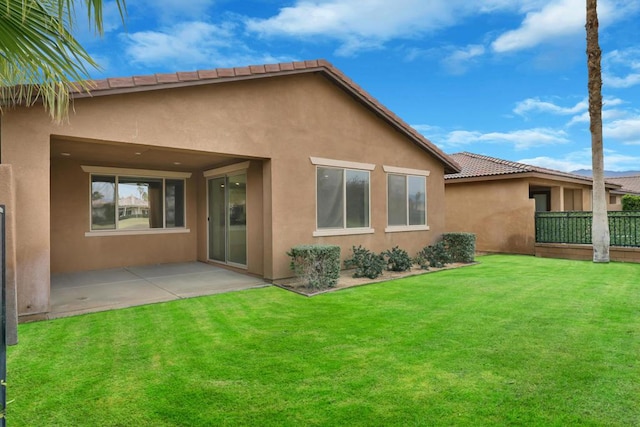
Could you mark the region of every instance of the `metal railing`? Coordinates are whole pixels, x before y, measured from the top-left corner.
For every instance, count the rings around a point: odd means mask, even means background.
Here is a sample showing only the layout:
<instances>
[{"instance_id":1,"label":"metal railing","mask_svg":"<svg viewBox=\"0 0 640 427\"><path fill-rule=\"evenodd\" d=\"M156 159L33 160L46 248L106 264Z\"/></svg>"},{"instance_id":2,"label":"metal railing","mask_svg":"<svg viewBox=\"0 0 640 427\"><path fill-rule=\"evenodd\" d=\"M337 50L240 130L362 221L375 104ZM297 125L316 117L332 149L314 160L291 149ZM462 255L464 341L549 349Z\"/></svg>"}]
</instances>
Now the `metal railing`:
<instances>
[{"instance_id":1,"label":"metal railing","mask_svg":"<svg viewBox=\"0 0 640 427\"><path fill-rule=\"evenodd\" d=\"M557 243L580 244L591 244L592 212L535 212L535 231L536 243ZM640 211L613 211L608 213L611 246L640 247Z\"/></svg>"}]
</instances>

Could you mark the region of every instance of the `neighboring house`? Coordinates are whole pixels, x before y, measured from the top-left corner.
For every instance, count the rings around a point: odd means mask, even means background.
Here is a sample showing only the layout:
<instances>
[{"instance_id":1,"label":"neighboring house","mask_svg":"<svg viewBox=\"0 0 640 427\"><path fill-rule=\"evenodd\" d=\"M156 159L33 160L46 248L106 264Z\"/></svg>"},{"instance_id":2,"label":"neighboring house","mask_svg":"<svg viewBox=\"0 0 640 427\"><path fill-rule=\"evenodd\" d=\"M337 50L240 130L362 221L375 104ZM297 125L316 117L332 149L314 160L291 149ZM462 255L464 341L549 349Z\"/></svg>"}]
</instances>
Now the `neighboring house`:
<instances>
[{"instance_id":1,"label":"neighboring house","mask_svg":"<svg viewBox=\"0 0 640 427\"><path fill-rule=\"evenodd\" d=\"M640 195L640 175L632 175L634 176L616 177L610 177L606 178L607 181L622 186L619 189L611 190L609 203L617 208L611 210L622 210L622 197L627 194L632 195Z\"/></svg>"},{"instance_id":2,"label":"neighboring house","mask_svg":"<svg viewBox=\"0 0 640 427\"><path fill-rule=\"evenodd\" d=\"M450 232L471 232L477 235L476 249L481 252L494 252L528 254L534 254L535 234L535 211L591 211L592 193L592 180L588 177L466 152L450 155L463 168L460 173L445 175L446 192L446 229ZM606 183L607 198L610 191L619 189L621 185Z\"/></svg>"},{"instance_id":3,"label":"neighboring house","mask_svg":"<svg viewBox=\"0 0 640 427\"><path fill-rule=\"evenodd\" d=\"M136 265L200 260L224 264L270 280L292 276L286 251L298 244L324 243L341 245L343 257L349 254L352 245L362 245L377 252L398 245L412 253L437 240L445 230L444 174L460 172L459 165L326 61L321 60L182 73L127 77L95 81L91 94L75 93L70 122L56 126L41 107L5 110L1 125L0 203L8 204L11 216L9 234L15 245L15 280L18 285L18 311L23 319L42 317L49 310L50 274Z\"/></svg>"}]
</instances>

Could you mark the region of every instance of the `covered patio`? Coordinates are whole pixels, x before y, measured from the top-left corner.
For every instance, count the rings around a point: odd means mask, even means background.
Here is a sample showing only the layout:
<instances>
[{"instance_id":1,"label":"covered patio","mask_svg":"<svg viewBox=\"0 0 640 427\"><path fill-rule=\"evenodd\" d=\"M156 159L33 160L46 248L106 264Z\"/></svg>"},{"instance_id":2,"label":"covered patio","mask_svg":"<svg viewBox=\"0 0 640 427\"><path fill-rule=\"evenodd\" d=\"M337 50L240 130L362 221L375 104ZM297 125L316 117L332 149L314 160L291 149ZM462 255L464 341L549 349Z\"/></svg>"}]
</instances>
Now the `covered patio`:
<instances>
[{"instance_id":1,"label":"covered patio","mask_svg":"<svg viewBox=\"0 0 640 427\"><path fill-rule=\"evenodd\" d=\"M210 264L199 262L161 264L79 272L53 274L51 278L51 308L47 318L56 318L167 301L186 298L267 286L267 282L259 278Z\"/></svg>"}]
</instances>

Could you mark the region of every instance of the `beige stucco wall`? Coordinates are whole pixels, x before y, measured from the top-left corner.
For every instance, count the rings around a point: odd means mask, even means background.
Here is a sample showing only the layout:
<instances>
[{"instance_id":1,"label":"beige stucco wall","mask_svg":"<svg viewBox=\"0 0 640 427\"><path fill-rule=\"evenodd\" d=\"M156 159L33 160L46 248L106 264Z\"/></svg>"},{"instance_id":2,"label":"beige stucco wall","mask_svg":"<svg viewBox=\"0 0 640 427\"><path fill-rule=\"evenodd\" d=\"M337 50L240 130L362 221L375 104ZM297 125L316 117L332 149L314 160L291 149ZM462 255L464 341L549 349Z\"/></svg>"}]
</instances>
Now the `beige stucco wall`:
<instances>
[{"instance_id":1,"label":"beige stucco wall","mask_svg":"<svg viewBox=\"0 0 640 427\"><path fill-rule=\"evenodd\" d=\"M268 280L291 275L285 253L291 246L302 243L335 243L341 246L345 256L351 246L361 244L377 252L398 245L412 253L436 240L444 231L444 166L318 73L220 84L108 96L76 100L68 125L54 125L40 108L11 110L2 117L2 162L13 165L18 196L16 202L16 227L20 240L17 250L18 264L18 304L21 315L48 311L50 266L56 271L72 271L76 262L82 269L150 261L204 259L206 255L206 209L201 203L206 196L204 179L194 175L189 184L187 197L193 207L187 211L190 235L84 237L88 223L88 201L82 201L82 194L87 195L88 176L75 166L50 163L50 138L118 142L228 154L240 158L253 158L249 172L249 272L262 273ZM310 156L376 164L371 174L371 222L376 234L335 237L312 237L315 226L315 168L309 160ZM429 170L427 195L429 231L386 233L386 180L382 165ZM117 254L122 246L139 253L141 248L161 251L152 256L142 255L134 259ZM78 207L71 216L65 207L67 202ZM94 263L99 257L110 257L109 261Z\"/></svg>"},{"instance_id":2,"label":"beige stucco wall","mask_svg":"<svg viewBox=\"0 0 640 427\"><path fill-rule=\"evenodd\" d=\"M89 192L90 187L89 174L81 170L81 163L73 160L51 160L51 273L58 273L160 263L196 261L196 243L198 232L198 224L196 218L196 177L186 178L186 227L190 232L175 234L154 234L95 236L85 236L90 226L90 215Z\"/></svg>"},{"instance_id":3,"label":"beige stucco wall","mask_svg":"<svg viewBox=\"0 0 640 427\"><path fill-rule=\"evenodd\" d=\"M534 254L535 232L534 216L535 206L534 200L529 198L529 184L527 180L519 179L461 183L446 183L446 228L448 232L470 232L476 234L476 250L482 252L497 252L527 254Z\"/></svg>"},{"instance_id":4,"label":"beige stucco wall","mask_svg":"<svg viewBox=\"0 0 640 427\"><path fill-rule=\"evenodd\" d=\"M15 184L11 165L0 164L0 205L4 205L5 223L4 235L5 251L5 280L6 322L6 341L8 345L13 345L17 343L17 318L16 273L16 238L15 215L14 211L15 207Z\"/></svg>"}]
</instances>

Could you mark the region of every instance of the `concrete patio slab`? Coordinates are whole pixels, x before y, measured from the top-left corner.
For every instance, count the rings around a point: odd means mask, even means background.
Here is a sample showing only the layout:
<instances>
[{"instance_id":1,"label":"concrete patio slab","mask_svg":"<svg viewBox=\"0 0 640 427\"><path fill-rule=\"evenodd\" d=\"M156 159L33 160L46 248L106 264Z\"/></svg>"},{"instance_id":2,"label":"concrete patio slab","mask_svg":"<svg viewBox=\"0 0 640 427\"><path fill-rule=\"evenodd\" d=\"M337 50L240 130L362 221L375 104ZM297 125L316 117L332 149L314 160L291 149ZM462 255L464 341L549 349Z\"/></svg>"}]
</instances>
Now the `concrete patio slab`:
<instances>
[{"instance_id":1,"label":"concrete patio slab","mask_svg":"<svg viewBox=\"0 0 640 427\"><path fill-rule=\"evenodd\" d=\"M240 290L258 287L269 286L262 279L201 262L166 264L51 275L51 310L48 317L55 318L173 300L178 299Z\"/></svg>"}]
</instances>

